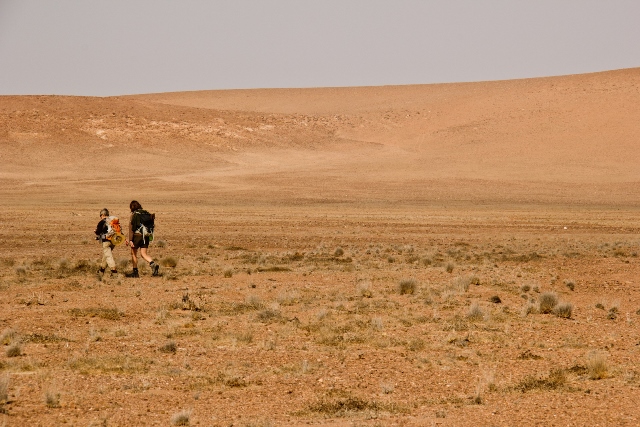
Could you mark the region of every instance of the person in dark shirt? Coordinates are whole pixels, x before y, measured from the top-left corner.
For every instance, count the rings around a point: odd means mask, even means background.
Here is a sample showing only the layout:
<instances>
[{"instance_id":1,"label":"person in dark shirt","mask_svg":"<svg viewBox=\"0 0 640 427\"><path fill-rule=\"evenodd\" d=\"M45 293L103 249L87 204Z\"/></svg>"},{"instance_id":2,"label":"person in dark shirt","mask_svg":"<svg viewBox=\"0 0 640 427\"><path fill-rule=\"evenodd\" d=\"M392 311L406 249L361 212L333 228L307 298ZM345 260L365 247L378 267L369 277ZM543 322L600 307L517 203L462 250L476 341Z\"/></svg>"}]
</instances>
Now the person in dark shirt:
<instances>
[{"instance_id":1,"label":"person in dark shirt","mask_svg":"<svg viewBox=\"0 0 640 427\"><path fill-rule=\"evenodd\" d=\"M142 214L154 216L143 209L139 202L133 200L130 204L130 208L131 214L129 224L128 238L126 242L131 248L133 270L129 277L139 277L138 264L138 259L137 254L139 248L141 257L149 263L153 276L158 276L159 272L159 266L147 252L149 244L149 235L145 236L143 232L141 232L141 222L140 218Z\"/></svg>"}]
</instances>

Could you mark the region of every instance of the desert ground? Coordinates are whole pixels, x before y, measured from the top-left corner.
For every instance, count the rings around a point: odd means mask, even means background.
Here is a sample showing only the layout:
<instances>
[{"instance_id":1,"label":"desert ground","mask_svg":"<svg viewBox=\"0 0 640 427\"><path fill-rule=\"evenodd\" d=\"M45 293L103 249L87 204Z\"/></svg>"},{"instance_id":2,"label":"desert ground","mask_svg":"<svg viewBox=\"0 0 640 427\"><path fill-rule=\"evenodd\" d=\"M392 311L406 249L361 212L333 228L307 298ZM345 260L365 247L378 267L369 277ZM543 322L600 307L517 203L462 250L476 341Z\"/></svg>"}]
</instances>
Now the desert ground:
<instances>
[{"instance_id":1,"label":"desert ground","mask_svg":"<svg viewBox=\"0 0 640 427\"><path fill-rule=\"evenodd\" d=\"M512 81L381 87L207 91L110 97L0 96L0 425L5 426L440 426L640 426L640 104L640 68L599 73ZM132 199L156 215L156 231L149 252L162 265L158 278L141 262L141 278L129 278L130 255L124 246L114 249L120 275L96 274L102 253L93 233L103 206L127 224Z\"/></svg>"}]
</instances>

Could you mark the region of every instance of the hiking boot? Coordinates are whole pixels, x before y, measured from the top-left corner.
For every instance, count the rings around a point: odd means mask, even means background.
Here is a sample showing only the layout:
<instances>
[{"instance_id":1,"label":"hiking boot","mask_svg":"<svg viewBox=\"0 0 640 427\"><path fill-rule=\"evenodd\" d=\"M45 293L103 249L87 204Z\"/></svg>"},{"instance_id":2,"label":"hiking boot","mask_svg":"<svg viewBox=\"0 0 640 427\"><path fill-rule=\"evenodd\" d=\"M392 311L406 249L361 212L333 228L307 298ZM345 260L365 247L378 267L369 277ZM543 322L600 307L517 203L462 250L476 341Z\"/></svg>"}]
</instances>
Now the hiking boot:
<instances>
[{"instance_id":1,"label":"hiking boot","mask_svg":"<svg viewBox=\"0 0 640 427\"><path fill-rule=\"evenodd\" d=\"M159 272L159 265L156 263L155 263L151 266L152 270L152 276L158 276Z\"/></svg>"},{"instance_id":2,"label":"hiking boot","mask_svg":"<svg viewBox=\"0 0 640 427\"><path fill-rule=\"evenodd\" d=\"M127 274L126 277L131 278L139 278L139 274L137 269L134 269L132 272Z\"/></svg>"}]
</instances>

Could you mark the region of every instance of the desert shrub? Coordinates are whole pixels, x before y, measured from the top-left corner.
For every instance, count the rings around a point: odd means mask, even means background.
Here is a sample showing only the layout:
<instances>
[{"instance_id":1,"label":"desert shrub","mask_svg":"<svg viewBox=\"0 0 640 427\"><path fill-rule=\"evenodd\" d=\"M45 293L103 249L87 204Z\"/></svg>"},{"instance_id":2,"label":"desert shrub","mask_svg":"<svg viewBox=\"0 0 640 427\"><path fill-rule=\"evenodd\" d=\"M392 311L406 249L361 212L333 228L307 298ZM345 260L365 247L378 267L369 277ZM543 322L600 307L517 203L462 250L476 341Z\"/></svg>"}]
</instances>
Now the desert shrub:
<instances>
[{"instance_id":1,"label":"desert shrub","mask_svg":"<svg viewBox=\"0 0 640 427\"><path fill-rule=\"evenodd\" d=\"M15 259L9 258L2 258L1 260L0 258L0 263L2 266L9 267L13 267L15 264Z\"/></svg>"},{"instance_id":2,"label":"desert shrub","mask_svg":"<svg viewBox=\"0 0 640 427\"><path fill-rule=\"evenodd\" d=\"M374 401L365 400L360 398L349 395L337 396L326 397L311 405L308 410L334 417L344 417L350 414L365 411L379 411L384 409L383 406Z\"/></svg>"},{"instance_id":3,"label":"desert shrub","mask_svg":"<svg viewBox=\"0 0 640 427\"><path fill-rule=\"evenodd\" d=\"M95 307L82 309L78 308L69 309L69 313L74 317L96 317L108 320L118 320L125 315L120 311L116 308L96 308Z\"/></svg>"},{"instance_id":4,"label":"desert shrub","mask_svg":"<svg viewBox=\"0 0 640 427\"><path fill-rule=\"evenodd\" d=\"M605 307L602 303L598 302L600 303L596 303L595 306L597 308L603 310L605 309Z\"/></svg>"},{"instance_id":5,"label":"desert shrub","mask_svg":"<svg viewBox=\"0 0 640 427\"><path fill-rule=\"evenodd\" d=\"M552 292L546 292L540 295L539 302L539 313L546 314L551 313L558 303L558 298L556 294Z\"/></svg>"},{"instance_id":6,"label":"desert shrub","mask_svg":"<svg viewBox=\"0 0 640 427\"><path fill-rule=\"evenodd\" d=\"M572 314L573 306L571 303L565 302L557 305L553 310L553 314L554 314L559 317L564 318L571 318Z\"/></svg>"},{"instance_id":7,"label":"desert shrub","mask_svg":"<svg viewBox=\"0 0 640 427\"><path fill-rule=\"evenodd\" d=\"M162 240L158 240L157 242L156 240L156 246L160 248L165 248L167 244L166 245L166 241Z\"/></svg>"},{"instance_id":8,"label":"desert shrub","mask_svg":"<svg viewBox=\"0 0 640 427\"><path fill-rule=\"evenodd\" d=\"M381 317L375 317L371 319L370 324L371 322L371 327L375 330L380 330L384 329L384 323Z\"/></svg>"},{"instance_id":9,"label":"desert shrub","mask_svg":"<svg viewBox=\"0 0 640 427\"><path fill-rule=\"evenodd\" d=\"M97 266L95 262L83 259L78 259L73 267L73 270L77 272L92 272L95 270Z\"/></svg>"},{"instance_id":10,"label":"desert shrub","mask_svg":"<svg viewBox=\"0 0 640 427\"><path fill-rule=\"evenodd\" d=\"M6 353L7 357L17 357L22 355L22 347L20 343L19 342L15 342L8 346Z\"/></svg>"},{"instance_id":11,"label":"desert shrub","mask_svg":"<svg viewBox=\"0 0 640 427\"><path fill-rule=\"evenodd\" d=\"M258 310L264 307L264 304L261 299L258 295L250 294L252 295L248 295L245 299L245 304L247 308L247 309L254 310Z\"/></svg>"},{"instance_id":12,"label":"desert shrub","mask_svg":"<svg viewBox=\"0 0 640 427\"><path fill-rule=\"evenodd\" d=\"M54 390L47 390L45 393L45 403L48 408L59 408L60 406L60 393Z\"/></svg>"},{"instance_id":13,"label":"desert shrub","mask_svg":"<svg viewBox=\"0 0 640 427\"><path fill-rule=\"evenodd\" d=\"M575 282L572 280L566 280L565 283L566 287L572 291L574 291L575 287Z\"/></svg>"},{"instance_id":14,"label":"desert shrub","mask_svg":"<svg viewBox=\"0 0 640 427\"><path fill-rule=\"evenodd\" d=\"M58 269L61 271L66 271L68 270L70 266L69 261L65 258L63 258L58 261Z\"/></svg>"},{"instance_id":15,"label":"desert shrub","mask_svg":"<svg viewBox=\"0 0 640 427\"><path fill-rule=\"evenodd\" d=\"M425 341L419 338L417 338L409 341L407 345L407 349L411 351L418 351L423 350L426 346Z\"/></svg>"},{"instance_id":16,"label":"desert shrub","mask_svg":"<svg viewBox=\"0 0 640 427\"><path fill-rule=\"evenodd\" d=\"M335 257L339 257L343 255L344 255L344 250L340 247L339 247L335 249L334 254Z\"/></svg>"},{"instance_id":17,"label":"desert shrub","mask_svg":"<svg viewBox=\"0 0 640 427\"><path fill-rule=\"evenodd\" d=\"M530 302L528 302L524 307L522 312L523 316L527 316L529 314L534 314L538 313L538 306Z\"/></svg>"},{"instance_id":18,"label":"desert shrub","mask_svg":"<svg viewBox=\"0 0 640 427\"><path fill-rule=\"evenodd\" d=\"M466 318L473 321L480 320L484 318L484 312L482 308L480 306L477 301L474 301L471 305L468 311L467 310Z\"/></svg>"},{"instance_id":19,"label":"desert shrub","mask_svg":"<svg viewBox=\"0 0 640 427\"><path fill-rule=\"evenodd\" d=\"M174 341L170 341L161 346L159 350L164 353L170 353L175 354L177 351L177 345Z\"/></svg>"},{"instance_id":20,"label":"desert shrub","mask_svg":"<svg viewBox=\"0 0 640 427\"><path fill-rule=\"evenodd\" d=\"M357 291L358 295L359 295L366 298L372 298L373 295L371 289L371 284L368 282L360 282L357 287Z\"/></svg>"},{"instance_id":21,"label":"desert shrub","mask_svg":"<svg viewBox=\"0 0 640 427\"><path fill-rule=\"evenodd\" d=\"M270 307L259 312L258 311L257 318L260 322L269 322L274 321L280 319L282 315L281 314L280 310L273 307Z\"/></svg>"},{"instance_id":22,"label":"desert shrub","mask_svg":"<svg viewBox=\"0 0 640 427\"><path fill-rule=\"evenodd\" d=\"M187 310L196 312L204 310L206 305L206 301L202 294L196 294L193 298L188 292L183 294L181 304L174 305L176 309L181 307L182 310Z\"/></svg>"},{"instance_id":23,"label":"desert shrub","mask_svg":"<svg viewBox=\"0 0 640 427\"><path fill-rule=\"evenodd\" d=\"M450 262L448 264L447 262L445 269L447 273L452 273L454 270L454 264Z\"/></svg>"},{"instance_id":24,"label":"desert shrub","mask_svg":"<svg viewBox=\"0 0 640 427\"><path fill-rule=\"evenodd\" d=\"M171 418L171 424L175 426L189 426L190 424L191 412L190 410L184 410L174 414Z\"/></svg>"},{"instance_id":25,"label":"desert shrub","mask_svg":"<svg viewBox=\"0 0 640 427\"><path fill-rule=\"evenodd\" d=\"M290 306L295 304L300 301L300 294L294 290L286 291L280 293L277 298L277 302L281 305L286 306Z\"/></svg>"},{"instance_id":26,"label":"desert shrub","mask_svg":"<svg viewBox=\"0 0 640 427\"><path fill-rule=\"evenodd\" d=\"M521 287L522 292L526 293L530 291L531 290L531 286L527 284L523 285Z\"/></svg>"},{"instance_id":27,"label":"desert shrub","mask_svg":"<svg viewBox=\"0 0 640 427\"><path fill-rule=\"evenodd\" d=\"M16 340L18 336L17 332L13 329L9 328L10 329L6 329L1 333L0 334L0 345L8 345L15 341Z\"/></svg>"},{"instance_id":28,"label":"desert shrub","mask_svg":"<svg viewBox=\"0 0 640 427\"><path fill-rule=\"evenodd\" d=\"M122 257L124 258L118 258L116 262L118 269L122 270L126 270L129 266L131 264L131 260L130 258L126 258Z\"/></svg>"},{"instance_id":29,"label":"desert shrub","mask_svg":"<svg viewBox=\"0 0 640 427\"><path fill-rule=\"evenodd\" d=\"M245 331L241 332L238 332L235 336L236 340L243 343L248 344L252 343L254 339L254 335L252 331Z\"/></svg>"},{"instance_id":30,"label":"desert shrub","mask_svg":"<svg viewBox=\"0 0 640 427\"><path fill-rule=\"evenodd\" d=\"M514 388L524 393L525 392L538 389L539 390L555 390L563 387L566 383L566 374L564 370L560 369L555 369L549 372L548 378L538 378L534 376L528 376L518 383Z\"/></svg>"},{"instance_id":31,"label":"desert shrub","mask_svg":"<svg viewBox=\"0 0 640 427\"><path fill-rule=\"evenodd\" d=\"M258 267L256 270L259 272L284 272L291 271L291 269L287 267L281 266L268 266L266 267ZM351 258L346 258L349 259Z\"/></svg>"},{"instance_id":32,"label":"desert shrub","mask_svg":"<svg viewBox=\"0 0 640 427\"><path fill-rule=\"evenodd\" d=\"M454 280L454 286L459 292L464 293L462 292L467 292L470 286L471 282L471 278L469 276L465 277L462 276L458 277Z\"/></svg>"},{"instance_id":33,"label":"desert shrub","mask_svg":"<svg viewBox=\"0 0 640 427\"><path fill-rule=\"evenodd\" d=\"M413 279L407 279L400 281L398 288L400 295L411 294L411 295L415 294L417 286L417 282Z\"/></svg>"},{"instance_id":34,"label":"desert shrub","mask_svg":"<svg viewBox=\"0 0 640 427\"><path fill-rule=\"evenodd\" d=\"M226 278L231 278L233 275L233 270L231 269L225 269L223 273L223 276Z\"/></svg>"},{"instance_id":35,"label":"desert shrub","mask_svg":"<svg viewBox=\"0 0 640 427\"><path fill-rule=\"evenodd\" d=\"M496 304L500 304L502 302L500 297L497 295L495 295L491 297L490 296L489 301Z\"/></svg>"},{"instance_id":36,"label":"desert shrub","mask_svg":"<svg viewBox=\"0 0 640 427\"><path fill-rule=\"evenodd\" d=\"M595 380L602 379L607 377L609 368L608 365L606 355L600 352L593 352L588 355L587 360L587 367L589 374L589 378Z\"/></svg>"},{"instance_id":37,"label":"desert shrub","mask_svg":"<svg viewBox=\"0 0 640 427\"><path fill-rule=\"evenodd\" d=\"M174 268L176 267L178 262L174 257L170 256L166 257L165 257L160 260L160 264L164 267Z\"/></svg>"},{"instance_id":38,"label":"desert shrub","mask_svg":"<svg viewBox=\"0 0 640 427\"><path fill-rule=\"evenodd\" d=\"M2 405L8 401L9 374L5 374L5 375L0 376L0 414L2 410Z\"/></svg>"}]
</instances>

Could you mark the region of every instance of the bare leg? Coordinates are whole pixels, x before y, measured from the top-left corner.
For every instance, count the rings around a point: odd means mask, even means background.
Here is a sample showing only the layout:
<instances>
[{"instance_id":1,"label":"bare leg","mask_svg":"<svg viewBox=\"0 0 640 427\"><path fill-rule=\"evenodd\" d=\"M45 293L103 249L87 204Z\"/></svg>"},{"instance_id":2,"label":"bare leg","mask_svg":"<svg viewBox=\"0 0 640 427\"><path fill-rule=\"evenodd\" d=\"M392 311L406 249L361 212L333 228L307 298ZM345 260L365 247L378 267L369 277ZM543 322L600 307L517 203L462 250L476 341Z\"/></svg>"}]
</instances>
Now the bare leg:
<instances>
[{"instance_id":1,"label":"bare leg","mask_svg":"<svg viewBox=\"0 0 640 427\"><path fill-rule=\"evenodd\" d=\"M144 259L149 263L153 262L153 258L150 257L147 253L147 248L140 248L140 253L142 258Z\"/></svg>"},{"instance_id":2,"label":"bare leg","mask_svg":"<svg viewBox=\"0 0 640 427\"><path fill-rule=\"evenodd\" d=\"M137 269L137 248L133 248L132 246L131 251L132 261L132 265L134 269Z\"/></svg>"}]
</instances>

